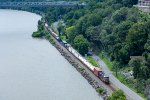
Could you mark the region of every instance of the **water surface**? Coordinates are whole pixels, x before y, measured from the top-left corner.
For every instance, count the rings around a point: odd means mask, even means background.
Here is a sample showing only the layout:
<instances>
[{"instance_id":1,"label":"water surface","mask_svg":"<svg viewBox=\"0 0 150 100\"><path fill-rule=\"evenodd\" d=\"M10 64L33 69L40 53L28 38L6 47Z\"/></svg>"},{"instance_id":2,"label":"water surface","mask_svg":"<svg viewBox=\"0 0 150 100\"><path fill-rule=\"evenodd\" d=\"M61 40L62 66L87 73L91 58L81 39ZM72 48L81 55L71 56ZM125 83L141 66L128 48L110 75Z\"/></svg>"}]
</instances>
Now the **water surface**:
<instances>
[{"instance_id":1,"label":"water surface","mask_svg":"<svg viewBox=\"0 0 150 100\"><path fill-rule=\"evenodd\" d=\"M0 10L0 100L99 100L101 99L92 87L88 83L60 54L48 41L39 39L33 39L31 36L32 32L36 30L38 21L41 17L35 14L30 13L21 11L5 10Z\"/></svg>"}]
</instances>

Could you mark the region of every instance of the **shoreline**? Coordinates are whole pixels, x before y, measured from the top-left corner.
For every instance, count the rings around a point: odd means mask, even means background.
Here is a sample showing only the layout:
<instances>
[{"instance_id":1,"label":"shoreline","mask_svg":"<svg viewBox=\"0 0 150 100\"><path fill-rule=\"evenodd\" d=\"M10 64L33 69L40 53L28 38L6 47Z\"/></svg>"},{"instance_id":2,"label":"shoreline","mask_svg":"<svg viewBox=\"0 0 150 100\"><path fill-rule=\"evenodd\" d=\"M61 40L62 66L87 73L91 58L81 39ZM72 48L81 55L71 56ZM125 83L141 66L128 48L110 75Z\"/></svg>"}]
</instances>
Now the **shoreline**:
<instances>
[{"instance_id":1,"label":"shoreline","mask_svg":"<svg viewBox=\"0 0 150 100\"><path fill-rule=\"evenodd\" d=\"M106 100L108 96L110 96L114 90L113 88L108 85L107 85L104 83L89 70L84 64L80 61L71 53L56 40L46 28L45 28L46 30L50 35L53 40L54 40L55 44L50 43L61 53L61 55L77 70L82 76L83 77L88 81L88 82L96 91L104 100ZM100 88L103 88L104 89L104 93L101 94L96 90Z\"/></svg>"},{"instance_id":2,"label":"shoreline","mask_svg":"<svg viewBox=\"0 0 150 100\"><path fill-rule=\"evenodd\" d=\"M36 12L32 12L32 11L30 11L30 9L28 10L26 9L26 10L25 9L24 10L23 9L21 10L21 9L19 10L19 9L8 9L8 10L18 10L18 11L26 11L31 13L37 14ZM63 51L59 51L60 53L64 53L64 54L61 55L64 56L66 60L67 59L68 60L69 59L70 60L69 58L67 58L69 56L67 55ZM78 66L78 70L80 69L80 66ZM43 18L43 16L39 14L38 15L41 16ZM71 62L69 61L70 63L75 63L71 61ZM61 47L59 47L61 49ZM66 55L67 57L65 57ZM82 75L84 77L84 76ZM7 10L7 9L6 9ZM57 49L58 50L58 49ZM70 54L69 54L70 55ZM75 67L75 66L74 67ZM81 72L80 72L81 73Z\"/></svg>"},{"instance_id":3,"label":"shoreline","mask_svg":"<svg viewBox=\"0 0 150 100\"><path fill-rule=\"evenodd\" d=\"M83 76L81 77L84 77L87 81L99 95L99 96L103 98L103 100L106 100L108 96L110 96L112 94L113 90L109 89L110 87L104 83L91 72L86 66L73 55L65 48L48 32L50 31L47 31L51 36L55 42L57 44L53 44L51 43L61 54L77 71ZM10 10L23 11L36 14L40 16L41 16L42 19L43 17L42 15L35 12L32 12L28 10L18 9L4 9L0 8L2 10ZM98 93L97 89L100 89L98 88L102 88L104 89L104 93L100 94Z\"/></svg>"}]
</instances>

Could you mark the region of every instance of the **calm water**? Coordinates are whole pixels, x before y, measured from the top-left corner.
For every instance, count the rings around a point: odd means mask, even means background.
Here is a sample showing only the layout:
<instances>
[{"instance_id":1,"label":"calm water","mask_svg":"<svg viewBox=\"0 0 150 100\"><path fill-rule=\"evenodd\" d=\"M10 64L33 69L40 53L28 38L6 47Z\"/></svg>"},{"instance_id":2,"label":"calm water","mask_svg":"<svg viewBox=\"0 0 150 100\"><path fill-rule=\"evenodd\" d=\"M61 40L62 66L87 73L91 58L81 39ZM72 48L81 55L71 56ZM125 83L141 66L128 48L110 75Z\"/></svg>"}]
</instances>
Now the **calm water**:
<instances>
[{"instance_id":1,"label":"calm water","mask_svg":"<svg viewBox=\"0 0 150 100\"><path fill-rule=\"evenodd\" d=\"M0 100L102 100L95 91L81 75L70 65L50 43L45 40L35 39L31 37L32 32L37 29L37 22L40 18L40 16L31 13L20 11L4 10L0 10Z\"/></svg>"}]
</instances>

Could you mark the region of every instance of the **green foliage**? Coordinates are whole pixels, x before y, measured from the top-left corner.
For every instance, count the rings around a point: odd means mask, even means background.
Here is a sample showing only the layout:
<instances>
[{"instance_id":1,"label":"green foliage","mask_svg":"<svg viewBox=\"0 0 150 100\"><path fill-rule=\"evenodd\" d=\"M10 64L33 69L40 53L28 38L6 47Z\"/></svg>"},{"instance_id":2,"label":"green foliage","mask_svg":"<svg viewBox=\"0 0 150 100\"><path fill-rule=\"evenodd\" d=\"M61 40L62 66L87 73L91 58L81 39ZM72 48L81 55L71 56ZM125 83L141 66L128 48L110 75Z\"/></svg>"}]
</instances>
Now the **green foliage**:
<instances>
[{"instance_id":1,"label":"green foliage","mask_svg":"<svg viewBox=\"0 0 150 100\"><path fill-rule=\"evenodd\" d=\"M113 69L115 72L116 77L118 77L118 72L120 65L117 61L114 61L113 64Z\"/></svg>"},{"instance_id":2,"label":"green foliage","mask_svg":"<svg viewBox=\"0 0 150 100\"><path fill-rule=\"evenodd\" d=\"M118 90L114 92L113 91L112 96L109 97L108 100L126 100L126 98L122 90Z\"/></svg>"},{"instance_id":3,"label":"green foliage","mask_svg":"<svg viewBox=\"0 0 150 100\"><path fill-rule=\"evenodd\" d=\"M128 10L129 9L124 7L120 9L113 13L112 18L112 20L116 22L116 23L120 23L122 21L126 20L127 15L128 11Z\"/></svg>"},{"instance_id":4,"label":"green foliage","mask_svg":"<svg viewBox=\"0 0 150 100\"><path fill-rule=\"evenodd\" d=\"M129 31L128 36L127 34L126 43L128 44L126 44L129 48L130 50L129 51L131 55L137 55L142 54L144 50L144 46L147 40L146 41L147 35L147 33L145 28L146 28L144 24L144 23L139 22L139 23L134 24Z\"/></svg>"},{"instance_id":5,"label":"green foliage","mask_svg":"<svg viewBox=\"0 0 150 100\"><path fill-rule=\"evenodd\" d=\"M73 40L74 40L77 34L75 26L71 26L67 28L66 28L65 32L67 36L70 43L73 44Z\"/></svg>"},{"instance_id":6,"label":"green foliage","mask_svg":"<svg viewBox=\"0 0 150 100\"><path fill-rule=\"evenodd\" d=\"M136 5L138 2L138 0L114 0L119 3L120 3L125 6L131 7L132 5Z\"/></svg>"},{"instance_id":7,"label":"green foliage","mask_svg":"<svg viewBox=\"0 0 150 100\"><path fill-rule=\"evenodd\" d=\"M150 67L150 53L148 53L146 59L147 62Z\"/></svg>"},{"instance_id":8,"label":"green foliage","mask_svg":"<svg viewBox=\"0 0 150 100\"><path fill-rule=\"evenodd\" d=\"M86 37L87 37L88 41L93 42L99 41L99 31L98 27L90 26L92 27L88 27L85 33Z\"/></svg>"},{"instance_id":9,"label":"green foliage","mask_svg":"<svg viewBox=\"0 0 150 100\"><path fill-rule=\"evenodd\" d=\"M42 33L38 32L33 32L32 37L42 37Z\"/></svg>"},{"instance_id":10,"label":"green foliage","mask_svg":"<svg viewBox=\"0 0 150 100\"><path fill-rule=\"evenodd\" d=\"M145 43L144 47L148 52L150 52L150 35L149 33L148 38L146 44Z\"/></svg>"},{"instance_id":11,"label":"green foliage","mask_svg":"<svg viewBox=\"0 0 150 100\"><path fill-rule=\"evenodd\" d=\"M123 5L128 6L134 5L138 3L138 0L122 0Z\"/></svg>"},{"instance_id":12,"label":"green foliage","mask_svg":"<svg viewBox=\"0 0 150 100\"><path fill-rule=\"evenodd\" d=\"M150 15L142 12L133 6L134 5L138 3L138 0L82 0L87 2L88 6L84 8L56 8L52 8L48 9L46 15L46 19L49 23L50 24L55 21L57 21L60 17L64 20L66 27L62 27L65 29L59 28L60 32L62 32L62 30L66 30L64 35L67 39L69 43L75 47L82 55L84 55L88 52L88 48L99 52L104 51L106 55L100 54L101 57L109 67L110 69L115 71L117 72L121 68L129 65L133 67L134 75L135 79L142 79L147 80L149 77L150 55L150 20ZM145 58L142 62L134 61L130 61L130 56L142 56L142 54ZM116 73L117 76L118 74L118 79L120 73ZM98 48L98 50L94 49ZM126 81L126 79L122 80Z\"/></svg>"},{"instance_id":13,"label":"green foliage","mask_svg":"<svg viewBox=\"0 0 150 100\"><path fill-rule=\"evenodd\" d=\"M62 34L63 33L60 33L64 31L64 26L62 22L59 22L58 25L57 29L60 37Z\"/></svg>"},{"instance_id":14,"label":"green foliage","mask_svg":"<svg viewBox=\"0 0 150 100\"><path fill-rule=\"evenodd\" d=\"M68 9L70 8L60 7L51 7L47 9L46 12L45 18L46 20L49 24L49 25L61 18L61 16L65 14L65 13L70 11L71 9L72 8Z\"/></svg>"},{"instance_id":15,"label":"green foliage","mask_svg":"<svg viewBox=\"0 0 150 100\"><path fill-rule=\"evenodd\" d=\"M55 43L54 39L50 38L48 39L50 43L55 44Z\"/></svg>"},{"instance_id":16,"label":"green foliage","mask_svg":"<svg viewBox=\"0 0 150 100\"><path fill-rule=\"evenodd\" d=\"M89 56L88 58L87 56L87 59L93 66L98 67L99 67L99 65L96 60Z\"/></svg>"},{"instance_id":17,"label":"green foliage","mask_svg":"<svg viewBox=\"0 0 150 100\"><path fill-rule=\"evenodd\" d=\"M87 55L89 45L87 40L81 35L79 35L75 37L74 42L74 47L78 50L80 54L84 56L86 53Z\"/></svg>"},{"instance_id":18,"label":"green foliage","mask_svg":"<svg viewBox=\"0 0 150 100\"><path fill-rule=\"evenodd\" d=\"M100 87L101 88L97 88L96 91L101 95L102 95L106 92L104 88Z\"/></svg>"},{"instance_id":19,"label":"green foliage","mask_svg":"<svg viewBox=\"0 0 150 100\"><path fill-rule=\"evenodd\" d=\"M65 41L66 41L66 36L60 36L61 39Z\"/></svg>"},{"instance_id":20,"label":"green foliage","mask_svg":"<svg viewBox=\"0 0 150 100\"><path fill-rule=\"evenodd\" d=\"M132 22L128 21L123 21L123 22L115 26L117 27L114 27L113 34L118 36L119 40L118 38L118 42L123 42L125 39L127 34L128 34L130 27L131 29Z\"/></svg>"},{"instance_id":21,"label":"green foliage","mask_svg":"<svg viewBox=\"0 0 150 100\"><path fill-rule=\"evenodd\" d=\"M81 9L79 10L72 10L66 14L63 18L66 24L67 25L72 26L75 22L75 21L85 14L87 12L85 10ZM68 21L68 19L69 19L69 20Z\"/></svg>"},{"instance_id":22,"label":"green foliage","mask_svg":"<svg viewBox=\"0 0 150 100\"><path fill-rule=\"evenodd\" d=\"M149 75L150 71L150 68L149 70L148 66L146 66L144 62L142 60L138 59L134 59L130 61L129 64L132 68L133 66L133 71L134 73L133 74L134 78L141 79L146 79L150 78L150 73Z\"/></svg>"},{"instance_id":23,"label":"green foliage","mask_svg":"<svg viewBox=\"0 0 150 100\"><path fill-rule=\"evenodd\" d=\"M150 91L150 80L149 78L146 82L145 95L147 96L147 100L149 100L150 99L149 95L150 93L149 89Z\"/></svg>"},{"instance_id":24,"label":"green foliage","mask_svg":"<svg viewBox=\"0 0 150 100\"><path fill-rule=\"evenodd\" d=\"M42 21L39 20L38 23L38 28L37 32L33 32L32 37L41 38L47 34L44 29L44 25Z\"/></svg>"},{"instance_id":25,"label":"green foliage","mask_svg":"<svg viewBox=\"0 0 150 100\"><path fill-rule=\"evenodd\" d=\"M113 63L107 58L103 52L102 51L99 55L99 56L106 64L110 70L113 70Z\"/></svg>"},{"instance_id":26,"label":"green foliage","mask_svg":"<svg viewBox=\"0 0 150 100\"><path fill-rule=\"evenodd\" d=\"M47 32L45 38L47 39L51 38L50 34L48 33Z\"/></svg>"},{"instance_id":27,"label":"green foliage","mask_svg":"<svg viewBox=\"0 0 150 100\"><path fill-rule=\"evenodd\" d=\"M79 67L80 72L81 71L82 71L86 70L82 67Z\"/></svg>"}]
</instances>

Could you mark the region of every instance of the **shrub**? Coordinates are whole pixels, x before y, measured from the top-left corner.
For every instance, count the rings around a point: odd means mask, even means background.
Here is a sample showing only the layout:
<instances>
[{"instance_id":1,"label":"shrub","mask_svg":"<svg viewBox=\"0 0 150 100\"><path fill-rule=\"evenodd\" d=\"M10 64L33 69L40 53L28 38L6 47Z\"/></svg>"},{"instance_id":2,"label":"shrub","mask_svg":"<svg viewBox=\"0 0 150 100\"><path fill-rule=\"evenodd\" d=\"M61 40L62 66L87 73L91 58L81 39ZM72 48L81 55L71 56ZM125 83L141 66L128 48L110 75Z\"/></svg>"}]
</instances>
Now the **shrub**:
<instances>
[{"instance_id":1,"label":"shrub","mask_svg":"<svg viewBox=\"0 0 150 100\"><path fill-rule=\"evenodd\" d=\"M107 98L109 99L107 100L126 100L126 96L124 94L122 90L118 90L114 92L113 92L111 96Z\"/></svg>"},{"instance_id":2,"label":"shrub","mask_svg":"<svg viewBox=\"0 0 150 100\"><path fill-rule=\"evenodd\" d=\"M102 93L103 95L105 91L104 88L100 87L101 88L97 88L96 91L100 94L102 95Z\"/></svg>"}]
</instances>

